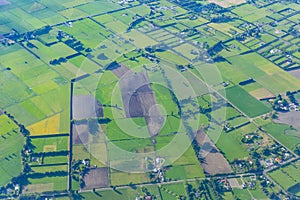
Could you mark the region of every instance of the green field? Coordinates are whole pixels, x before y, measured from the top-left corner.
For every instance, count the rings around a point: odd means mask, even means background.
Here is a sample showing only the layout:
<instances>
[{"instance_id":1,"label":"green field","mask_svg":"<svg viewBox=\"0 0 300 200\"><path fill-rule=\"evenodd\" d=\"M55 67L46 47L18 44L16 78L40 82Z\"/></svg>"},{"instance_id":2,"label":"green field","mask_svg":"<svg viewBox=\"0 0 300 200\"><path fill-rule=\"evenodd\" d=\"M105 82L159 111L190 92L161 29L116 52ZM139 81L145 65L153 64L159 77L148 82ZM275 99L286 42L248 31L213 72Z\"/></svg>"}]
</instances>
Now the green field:
<instances>
[{"instance_id":1,"label":"green field","mask_svg":"<svg viewBox=\"0 0 300 200\"><path fill-rule=\"evenodd\" d=\"M249 117L254 117L270 112L270 110L267 106L250 95L244 90L241 88L237 86L226 89L226 97L232 104L236 106Z\"/></svg>"},{"instance_id":2,"label":"green field","mask_svg":"<svg viewBox=\"0 0 300 200\"><path fill-rule=\"evenodd\" d=\"M294 194L298 196L300 195L299 185L300 179L300 172L299 161L293 163L274 171L270 172L269 174L271 177L272 178L286 190L289 192Z\"/></svg>"},{"instance_id":3,"label":"green field","mask_svg":"<svg viewBox=\"0 0 300 200\"><path fill-rule=\"evenodd\" d=\"M17 176L21 173L22 168L21 157L21 151L23 147L24 142L24 138L19 131L17 125L5 115L1 115L0 118L1 135L0 140L0 150L1 154L0 159L0 173L1 171L0 184L2 186L4 186L9 183L10 179Z\"/></svg>"},{"instance_id":4,"label":"green field","mask_svg":"<svg viewBox=\"0 0 300 200\"><path fill-rule=\"evenodd\" d=\"M32 138L32 144L35 146L34 149L35 152L47 152L64 151L68 151L68 142L69 138L66 136L64 136L62 137L38 138Z\"/></svg>"},{"instance_id":5,"label":"green field","mask_svg":"<svg viewBox=\"0 0 300 200\"><path fill-rule=\"evenodd\" d=\"M266 130L268 132L283 144L287 147L294 151L296 150L297 145L299 145L299 138L297 134L288 134L289 130L291 132L296 131L292 129L291 128L290 126L285 124L280 124L270 123L263 126Z\"/></svg>"},{"instance_id":6,"label":"green field","mask_svg":"<svg viewBox=\"0 0 300 200\"><path fill-rule=\"evenodd\" d=\"M223 185L213 178L206 179L210 174L202 168L204 161L209 166L211 157L203 158L199 151L205 149L204 144L200 145L199 138L193 139L201 131L205 132L216 148L229 162L234 172L247 173L253 160L256 164L268 158L276 158L287 152L299 154L299 130L290 125L274 123L273 118L272 101L264 100L280 95L285 99L287 92L298 93L294 95L299 104L300 81L296 70L300 63L299 44L299 5L291 1L202 0L190 1L174 1L170 0L150 1L72 0L0 0L0 186L6 186L13 177L18 177L27 161L31 169L30 173L24 170L24 182L20 183L23 194L38 194L48 192L67 191L69 167L76 162L80 163L78 177L84 178L84 164L82 160L89 159L91 167L108 167L109 188L82 192L79 181L71 178L73 191L68 191L71 199L109 199L116 200L146 198L146 190L157 200L197 199L191 196L199 192L199 199L268 199L273 191L281 199L285 198L278 185L288 192L300 196L299 162L287 163L268 174L277 184L263 188L258 177L254 189L239 189L234 187L232 191L220 192L217 188ZM135 104L130 106L143 114L133 118L126 116L127 108L124 104L124 88L134 86L134 81L122 81L126 68L114 70L108 67L116 63L127 66L132 73L145 72L148 77L152 91L159 111L158 116L165 120L161 126L148 116L147 105L140 106L140 102L153 101L135 91ZM103 116L91 119L76 120L72 118L72 107L77 106L85 112L90 112L84 104L72 105L72 95L92 95L97 99L103 110ZM162 169L164 183L153 184L156 168ZM269 157L265 153L265 148L271 148L277 144L282 153L272 151ZM22 125L30 132L26 142L20 131L24 132ZM81 143L71 125L79 126ZM251 178L238 178L240 185ZM248 164L243 169L238 167L240 161ZM23 146L31 141L32 147ZM162 162L161 166L156 162L158 158ZM167 181L179 181L168 185ZM294 102L291 96L287 103ZM2 193L4 199L10 198ZM144 184L143 188L135 184ZM66 194L62 199L69 199ZM245 140L252 136L251 141ZM143 81L148 85L148 80Z\"/></svg>"}]
</instances>

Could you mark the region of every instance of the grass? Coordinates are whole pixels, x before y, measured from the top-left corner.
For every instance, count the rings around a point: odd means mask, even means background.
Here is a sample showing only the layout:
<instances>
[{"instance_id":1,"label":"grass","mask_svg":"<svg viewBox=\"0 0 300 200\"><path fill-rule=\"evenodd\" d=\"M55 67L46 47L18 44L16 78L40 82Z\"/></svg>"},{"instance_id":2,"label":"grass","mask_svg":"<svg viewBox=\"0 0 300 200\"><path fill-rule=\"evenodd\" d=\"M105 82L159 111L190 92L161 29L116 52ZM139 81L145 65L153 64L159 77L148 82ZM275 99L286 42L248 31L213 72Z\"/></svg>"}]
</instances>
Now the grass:
<instances>
[{"instance_id":1,"label":"grass","mask_svg":"<svg viewBox=\"0 0 300 200\"><path fill-rule=\"evenodd\" d=\"M123 150L127 151L128 152L134 152L132 153L139 152L144 152L146 148L147 149L152 149L153 151L153 144L151 140L150 139L146 139L142 138L144 139L135 139L127 140L115 141L111 141L110 145L111 144L115 145ZM114 158L118 156L116 155L114 156L112 151L111 153L110 151L110 159L116 159Z\"/></svg>"},{"instance_id":2,"label":"grass","mask_svg":"<svg viewBox=\"0 0 300 200\"><path fill-rule=\"evenodd\" d=\"M171 167L167 170L166 177L174 180L180 180L184 179L204 177L204 173L202 168L201 168L200 164L192 147L190 146L183 154L174 161L176 162L171 163Z\"/></svg>"},{"instance_id":3,"label":"grass","mask_svg":"<svg viewBox=\"0 0 300 200\"><path fill-rule=\"evenodd\" d=\"M242 144L241 140L243 136L244 132L242 130L238 129L234 131L232 131L229 133L222 132L216 144L219 149L224 153L229 162L231 162L235 159L241 159L245 158L249 155L247 151L247 147Z\"/></svg>"},{"instance_id":4,"label":"grass","mask_svg":"<svg viewBox=\"0 0 300 200\"><path fill-rule=\"evenodd\" d=\"M25 193L40 193L48 191L63 191L67 189L67 176L53 176L55 177L36 178L28 178L28 182L30 183L27 187L26 185Z\"/></svg>"},{"instance_id":5,"label":"grass","mask_svg":"<svg viewBox=\"0 0 300 200\"><path fill-rule=\"evenodd\" d=\"M169 190L172 192L176 193L177 195L181 195L186 196L186 193L183 183L179 183L181 184L169 184L162 187Z\"/></svg>"},{"instance_id":6,"label":"grass","mask_svg":"<svg viewBox=\"0 0 300 200\"><path fill-rule=\"evenodd\" d=\"M118 189L115 191L111 190L97 191L97 193L88 192L84 193L80 193L79 195L75 195L73 199L76 200L81 200L86 199L86 200L90 199L99 200L103 199L104 200L109 199L120 200L131 199L135 199L138 193L138 191L134 189L130 188L131 189Z\"/></svg>"},{"instance_id":7,"label":"grass","mask_svg":"<svg viewBox=\"0 0 300 200\"><path fill-rule=\"evenodd\" d=\"M116 186L121 185L127 185L130 183L136 184L139 183L146 183L150 181L149 175L145 173L135 173L117 172L111 172L110 175L111 186L112 185Z\"/></svg>"},{"instance_id":8,"label":"grass","mask_svg":"<svg viewBox=\"0 0 300 200\"><path fill-rule=\"evenodd\" d=\"M67 151L68 149L68 142L69 138L66 136L63 136L59 137L41 138L32 138L31 140L33 145L35 146L34 151L35 152L47 152L47 146L55 146L55 147L53 151Z\"/></svg>"},{"instance_id":9,"label":"grass","mask_svg":"<svg viewBox=\"0 0 300 200\"><path fill-rule=\"evenodd\" d=\"M247 191L249 190L239 189L235 189L234 187L233 192L239 199L247 200L251 200L252 198L249 192Z\"/></svg>"},{"instance_id":10,"label":"grass","mask_svg":"<svg viewBox=\"0 0 300 200\"><path fill-rule=\"evenodd\" d=\"M98 159L91 154L91 153L95 152L93 150L89 151L87 150L86 146L82 145L73 145L73 156L75 160L91 159L91 165L103 166L104 163L102 163L104 158Z\"/></svg>"},{"instance_id":11,"label":"grass","mask_svg":"<svg viewBox=\"0 0 300 200\"><path fill-rule=\"evenodd\" d=\"M182 123L181 119L178 118L173 116L167 116L165 119L164 125L161 128L159 134L160 136L167 135L171 135L179 131L179 127L183 124L180 123Z\"/></svg>"},{"instance_id":12,"label":"grass","mask_svg":"<svg viewBox=\"0 0 300 200\"><path fill-rule=\"evenodd\" d=\"M28 86L27 86L14 75L11 72L7 71L2 71L0 75L0 89L2 93L7 95L1 95L0 100L0 106L1 108L5 108L9 106L20 102L32 96L33 94L32 90L30 90ZM14 92L17 91L19 92Z\"/></svg>"},{"instance_id":13,"label":"grass","mask_svg":"<svg viewBox=\"0 0 300 200\"><path fill-rule=\"evenodd\" d=\"M85 19L83 20L74 22L72 26L72 27L64 25L59 26L58 28L67 33L76 37L76 39L82 42L86 48L94 48L97 46L106 39L107 36L111 34L105 27L101 26L95 22L90 19ZM80 9L79 7L76 8Z\"/></svg>"},{"instance_id":14,"label":"grass","mask_svg":"<svg viewBox=\"0 0 300 200\"><path fill-rule=\"evenodd\" d=\"M1 127L0 132L0 136L1 136L18 129L18 126L10 119L9 118L7 115L0 115L0 125Z\"/></svg>"},{"instance_id":15,"label":"grass","mask_svg":"<svg viewBox=\"0 0 300 200\"><path fill-rule=\"evenodd\" d=\"M7 184L10 180L13 176L14 177L18 176L21 172L22 168L21 159L21 154L20 154L23 147L24 142L24 138L20 133L15 127L16 126L13 121L12 121L6 117L2 117L5 115L2 115L0 119L1 121L1 125L4 124L5 129L1 129L0 146L0 153L1 151L0 160L0 173L2 174L0 178L0 185L3 186ZM13 128L14 130L11 129Z\"/></svg>"},{"instance_id":16,"label":"grass","mask_svg":"<svg viewBox=\"0 0 300 200\"><path fill-rule=\"evenodd\" d=\"M31 167L31 168L34 174L35 173L41 173L50 172L63 171L67 172L67 165L57 165L55 166L51 166L51 168L47 167L48 166L43 166Z\"/></svg>"},{"instance_id":17,"label":"grass","mask_svg":"<svg viewBox=\"0 0 300 200\"><path fill-rule=\"evenodd\" d=\"M228 106L224 106L216 110L214 110L211 112L211 116L217 120L218 122L223 123L223 121L231 119L237 117L241 115L237 110L232 107Z\"/></svg>"},{"instance_id":18,"label":"grass","mask_svg":"<svg viewBox=\"0 0 300 200\"><path fill-rule=\"evenodd\" d=\"M254 117L270 112L270 108L269 108L264 104L256 99L250 95L244 90L241 88L237 86L235 86L228 89L226 89L226 97L232 104L236 106L249 117Z\"/></svg>"},{"instance_id":19,"label":"grass","mask_svg":"<svg viewBox=\"0 0 300 200\"><path fill-rule=\"evenodd\" d=\"M296 150L297 143L298 145L299 143L299 138L297 135L287 134L287 131L291 130L290 126L285 124L280 124L270 123L265 125L264 124L263 128L278 140L285 146L291 149L292 150Z\"/></svg>"},{"instance_id":20,"label":"grass","mask_svg":"<svg viewBox=\"0 0 300 200\"><path fill-rule=\"evenodd\" d=\"M270 172L269 174L273 180L279 184L286 190L296 195L300 195L299 185L300 179L300 175L299 161L295 162L297 163L293 163L274 171Z\"/></svg>"},{"instance_id":21,"label":"grass","mask_svg":"<svg viewBox=\"0 0 300 200\"><path fill-rule=\"evenodd\" d=\"M88 4L84 4L77 7L79 9L83 11L89 15L104 13L120 8L120 4L119 6L118 4L105 0L100 2L95 1Z\"/></svg>"}]
</instances>

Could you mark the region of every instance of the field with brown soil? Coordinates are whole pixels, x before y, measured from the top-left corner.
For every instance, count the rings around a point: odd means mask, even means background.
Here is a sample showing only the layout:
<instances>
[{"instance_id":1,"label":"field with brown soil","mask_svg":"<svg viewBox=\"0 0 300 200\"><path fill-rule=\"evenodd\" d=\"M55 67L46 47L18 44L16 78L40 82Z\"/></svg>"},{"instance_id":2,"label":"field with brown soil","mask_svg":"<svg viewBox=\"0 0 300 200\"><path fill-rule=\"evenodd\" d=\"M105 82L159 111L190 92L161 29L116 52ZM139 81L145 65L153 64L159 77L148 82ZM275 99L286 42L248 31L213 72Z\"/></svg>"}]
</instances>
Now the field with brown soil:
<instances>
[{"instance_id":1,"label":"field with brown soil","mask_svg":"<svg viewBox=\"0 0 300 200\"><path fill-rule=\"evenodd\" d=\"M121 78L119 82L122 96L123 103L127 119L128 118L141 117L145 117L147 122L149 132L151 136L156 135L161 127L164 121L160 114L159 109L157 105L156 100L154 95L146 72L144 71L139 73L135 72L128 72Z\"/></svg>"},{"instance_id":2,"label":"field with brown soil","mask_svg":"<svg viewBox=\"0 0 300 200\"><path fill-rule=\"evenodd\" d=\"M126 66L122 64L116 64L112 66L109 70L110 70L119 78L120 78L127 73L130 72L130 69Z\"/></svg>"},{"instance_id":3,"label":"field with brown soil","mask_svg":"<svg viewBox=\"0 0 300 200\"><path fill-rule=\"evenodd\" d=\"M90 118L96 118L103 117L103 109L101 104L91 95L76 95L78 96L73 96L73 102L72 107L73 119L78 120Z\"/></svg>"},{"instance_id":4,"label":"field with brown soil","mask_svg":"<svg viewBox=\"0 0 300 200\"><path fill-rule=\"evenodd\" d=\"M88 125L86 124L73 124L72 129L73 129L72 133L73 131L73 136L72 140L73 139L72 143L75 144L87 144L89 141L89 134Z\"/></svg>"},{"instance_id":5,"label":"field with brown soil","mask_svg":"<svg viewBox=\"0 0 300 200\"><path fill-rule=\"evenodd\" d=\"M202 131L198 131L196 134L195 139L200 147L200 153L202 160L201 165L206 173L212 175L228 173L232 172L231 168L228 162L223 155L222 155L214 144L206 134Z\"/></svg>"},{"instance_id":6,"label":"field with brown soil","mask_svg":"<svg viewBox=\"0 0 300 200\"><path fill-rule=\"evenodd\" d=\"M85 185L83 189L87 189L100 188L108 187L109 185L109 171L107 167L102 167L104 168L99 168L91 169L85 174L84 179Z\"/></svg>"}]
</instances>

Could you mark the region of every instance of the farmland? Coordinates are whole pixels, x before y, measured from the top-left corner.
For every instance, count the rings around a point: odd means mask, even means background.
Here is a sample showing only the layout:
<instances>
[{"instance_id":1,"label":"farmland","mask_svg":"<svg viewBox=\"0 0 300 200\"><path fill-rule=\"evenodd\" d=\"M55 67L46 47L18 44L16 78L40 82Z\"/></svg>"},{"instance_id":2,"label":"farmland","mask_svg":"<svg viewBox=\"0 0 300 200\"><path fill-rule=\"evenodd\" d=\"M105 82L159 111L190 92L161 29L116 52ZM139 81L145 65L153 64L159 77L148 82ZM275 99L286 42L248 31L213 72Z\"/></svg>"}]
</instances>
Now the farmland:
<instances>
[{"instance_id":1,"label":"farmland","mask_svg":"<svg viewBox=\"0 0 300 200\"><path fill-rule=\"evenodd\" d=\"M300 155L299 122L300 83L299 74L300 55L299 50L299 2L292 1L234 0L179 1L171 0L148 1L142 0L119 1L105 0L49 1L45 0L0 0L0 173L0 198L9 199L36 196L51 198L59 193L58 199L161 199L293 199L299 197L299 161Z\"/></svg>"},{"instance_id":2,"label":"farmland","mask_svg":"<svg viewBox=\"0 0 300 200\"><path fill-rule=\"evenodd\" d=\"M3 174L0 179L0 185L4 185L8 183L12 177L20 176L18 175L21 174L22 166L21 157L20 153L24 142L24 138L19 131L19 129L17 125L10 119L5 115L1 115L0 117L1 131L1 136L0 140L1 146L1 152L0 163L1 167L0 169L2 174Z\"/></svg>"},{"instance_id":3,"label":"farmland","mask_svg":"<svg viewBox=\"0 0 300 200\"><path fill-rule=\"evenodd\" d=\"M277 170L270 172L270 176L277 182L285 189L294 194L299 195L299 162L296 162Z\"/></svg>"}]
</instances>

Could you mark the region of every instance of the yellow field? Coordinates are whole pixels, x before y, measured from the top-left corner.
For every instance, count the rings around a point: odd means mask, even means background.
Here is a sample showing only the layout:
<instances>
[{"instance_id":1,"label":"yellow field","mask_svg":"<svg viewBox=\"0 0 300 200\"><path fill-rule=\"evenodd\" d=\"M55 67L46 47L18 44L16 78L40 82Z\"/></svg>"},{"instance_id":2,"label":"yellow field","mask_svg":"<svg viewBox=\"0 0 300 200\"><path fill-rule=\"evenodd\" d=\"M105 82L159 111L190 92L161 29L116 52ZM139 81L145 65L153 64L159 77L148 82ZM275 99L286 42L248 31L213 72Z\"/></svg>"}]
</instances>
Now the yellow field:
<instances>
[{"instance_id":1,"label":"yellow field","mask_svg":"<svg viewBox=\"0 0 300 200\"><path fill-rule=\"evenodd\" d=\"M57 148L56 142L55 144L51 145L44 145L43 150L45 152L55 152Z\"/></svg>"},{"instance_id":2,"label":"yellow field","mask_svg":"<svg viewBox=\"0 0 300 200\"><path fill-rule=\"evenodd\" d=\"M207 26L209 26L221 32L230 36L231 37L234 35L231 32L231 30L233 30L237 32L238 33L242 33L242 30L239 29L229 24L225 23L211 23Z\"/></svg>"},{"instance_id":3,"label":"yellow field","mask_svg":"<svg viewBox=\"0 0 300 200\"><path fill-rule=\"evenodd\" d=\"M45 135L54 134L59 134L60 132L60 114L57 114L53 116L41 121L27 127L27 128L30 132L30 135L33 136Z\"/></svg>"},{"instance_id":4,"label":"yellow field","mask_svg":"<svg viewBox=\"0 0 300 200\"><path fill-rule=\"evenodd\" d=\"M264 88L260 88L258 89L257 89L253 91L249 92L249 93L257 99L259 100L261 99L274 97L275 95L271 93L271 92Z\"/></svg>"}]
</instances>

